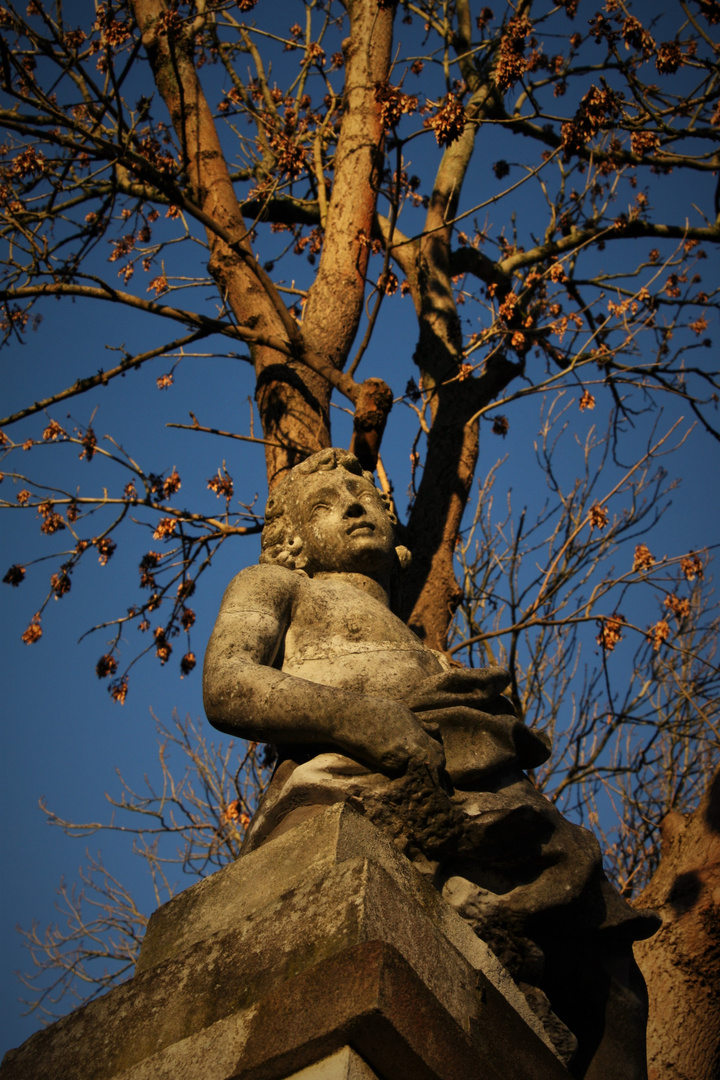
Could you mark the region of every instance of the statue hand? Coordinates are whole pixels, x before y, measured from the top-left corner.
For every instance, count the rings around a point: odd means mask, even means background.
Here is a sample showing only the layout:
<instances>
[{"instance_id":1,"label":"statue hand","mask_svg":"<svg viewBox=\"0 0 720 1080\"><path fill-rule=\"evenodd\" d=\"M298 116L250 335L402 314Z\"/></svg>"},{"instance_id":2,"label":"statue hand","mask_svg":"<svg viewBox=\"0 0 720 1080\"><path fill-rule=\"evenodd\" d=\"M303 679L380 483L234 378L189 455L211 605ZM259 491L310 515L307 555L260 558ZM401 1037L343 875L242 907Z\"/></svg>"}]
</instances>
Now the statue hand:
<instances>
[{"instance_id":1,"label":"statue hand","mask_svg":"<svg viewBox=\"0 0 720 1080\"><path fill-rule=\"evenodd\" d=\"M415 690L405 697L404 704L415 712L463 706L478 709L498 698L510 683L510 674L504 669L497 667L478 669L457 668L428 678Z\"/></svg>"},{"instance_id":2,"label":"statue hand","mask_svg":"<svg viewBox=\"0 0 720 1080\"><path fill-rule=\"evenodd\" d=\"M345 732L343 739L335 738L351 755L386 773L397 774L404 772L409 764L427 766L437 783L438 774L445 765L445 757L437 726L433 723L424 726L404 703L390 699L368 698L369 705L367 715L356 729L357 737L354 732Z\"/></svg>"}]
</instances>

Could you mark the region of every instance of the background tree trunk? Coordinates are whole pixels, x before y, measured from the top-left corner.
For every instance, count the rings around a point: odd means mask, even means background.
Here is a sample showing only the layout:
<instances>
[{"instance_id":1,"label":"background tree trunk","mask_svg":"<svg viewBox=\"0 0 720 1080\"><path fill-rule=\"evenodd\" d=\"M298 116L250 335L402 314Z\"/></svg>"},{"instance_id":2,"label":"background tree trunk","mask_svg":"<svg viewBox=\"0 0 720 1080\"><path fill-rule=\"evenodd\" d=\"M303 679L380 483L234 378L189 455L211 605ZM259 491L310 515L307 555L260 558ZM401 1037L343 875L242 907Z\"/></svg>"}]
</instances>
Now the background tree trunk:
<instances>
[{"instance_id":1,"label":"background tree trunk","mask_svg":"<svg viewBox=\"0 0 720 1080\"><path fill-rule=\"evenodd\" d=\"M648 1080L715 1080L720 1074L720 770L715 775L698 809L688 816L672 811L662 822L662 862L648 886L635 902L636 906L656 909L663 918L663 925L655 936L635 945L636 956L648 986L650 1001L650 1017L648 1029Z\"/></svg>"}]
</instances>

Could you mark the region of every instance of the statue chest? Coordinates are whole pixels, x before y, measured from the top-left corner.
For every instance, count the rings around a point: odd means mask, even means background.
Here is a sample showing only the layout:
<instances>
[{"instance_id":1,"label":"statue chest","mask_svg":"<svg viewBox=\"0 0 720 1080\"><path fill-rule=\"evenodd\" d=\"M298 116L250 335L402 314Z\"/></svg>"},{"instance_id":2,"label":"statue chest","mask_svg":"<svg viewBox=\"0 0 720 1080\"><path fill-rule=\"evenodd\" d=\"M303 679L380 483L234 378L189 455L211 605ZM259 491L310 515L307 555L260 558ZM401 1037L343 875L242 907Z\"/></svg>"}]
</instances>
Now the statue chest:
<instances>
[{"instance_id":1,"label":"statue chest","mask_svg":"<svg viewBox=\"0 0 720 1080\"><path fill-rule=\"evenodd\" d=\"M283 670L309 680L354 690L396 696L414 687L418 681L439 672L440 666L436 657L399 618L377 599L340 580L336 582L313 583L297 603L284 643Z\"/></svg>"}]
</instances>

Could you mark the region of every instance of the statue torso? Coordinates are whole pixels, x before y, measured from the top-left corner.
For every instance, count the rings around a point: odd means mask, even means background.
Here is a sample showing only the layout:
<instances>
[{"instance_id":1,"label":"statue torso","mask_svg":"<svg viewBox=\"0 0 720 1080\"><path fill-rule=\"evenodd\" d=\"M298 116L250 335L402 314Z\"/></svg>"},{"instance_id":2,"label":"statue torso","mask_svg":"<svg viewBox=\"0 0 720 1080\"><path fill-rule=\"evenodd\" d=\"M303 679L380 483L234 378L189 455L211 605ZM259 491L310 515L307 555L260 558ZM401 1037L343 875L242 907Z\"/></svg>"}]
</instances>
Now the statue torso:
<instances>
[{"instance_id":1,"label":"statue torso","mask_svg":"<svg viewBox=\"0 0 720 1080\"><path fill-rule=\"evenodd\" d=\"M294 600L292 616L285 638L281 670L307 680L354 691L398 698L412 689L422 680L444 670L439 659L385 604L339 573L299 581Z\"/></svg>"}]
</instances>

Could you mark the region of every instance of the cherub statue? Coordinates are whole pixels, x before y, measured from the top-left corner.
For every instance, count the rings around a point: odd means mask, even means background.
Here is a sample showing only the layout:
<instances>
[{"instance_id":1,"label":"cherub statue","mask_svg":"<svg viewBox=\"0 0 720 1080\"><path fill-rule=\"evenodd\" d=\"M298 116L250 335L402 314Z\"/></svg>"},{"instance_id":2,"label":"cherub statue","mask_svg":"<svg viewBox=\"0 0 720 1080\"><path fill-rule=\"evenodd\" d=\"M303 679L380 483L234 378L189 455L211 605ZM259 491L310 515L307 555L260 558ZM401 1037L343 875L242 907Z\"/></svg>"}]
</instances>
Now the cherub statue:
<instances>
[{"instance_id":1,"label":"cherub statue","mask_svg":"<svg viewBox=\"0 0 720 1080\"><path fill-rule=\"evenodd\" d=\"M227 588L205 658L204 695L208 719L220 731L277 746L279 763L247 833L248 851L337 801L348 802L386 832L506 964L577 1076L640 1080L644 1075L644 986L632 959L631 942L655 931L654 918L634 912L604 878L598 845L592 834L564 820L526 775L549 756L548 741L521 723L503 692L511 679L501 668L469 669L451 665L443 655L427 647L391 610L392 585L411 555L396 542L396 520L389 503L351 453L328 448L295 467L273 491L267 503L260 564L241 571Z\"/></svg>"}]
</instances>

